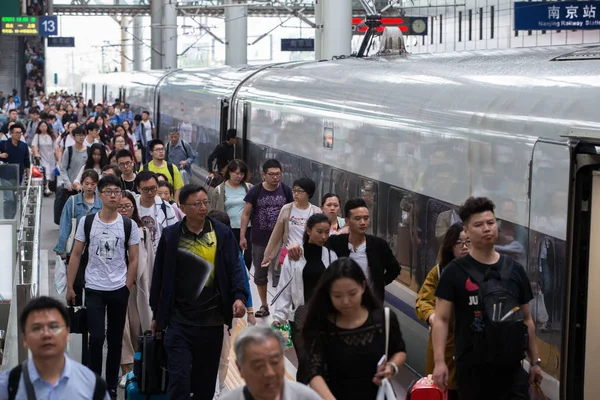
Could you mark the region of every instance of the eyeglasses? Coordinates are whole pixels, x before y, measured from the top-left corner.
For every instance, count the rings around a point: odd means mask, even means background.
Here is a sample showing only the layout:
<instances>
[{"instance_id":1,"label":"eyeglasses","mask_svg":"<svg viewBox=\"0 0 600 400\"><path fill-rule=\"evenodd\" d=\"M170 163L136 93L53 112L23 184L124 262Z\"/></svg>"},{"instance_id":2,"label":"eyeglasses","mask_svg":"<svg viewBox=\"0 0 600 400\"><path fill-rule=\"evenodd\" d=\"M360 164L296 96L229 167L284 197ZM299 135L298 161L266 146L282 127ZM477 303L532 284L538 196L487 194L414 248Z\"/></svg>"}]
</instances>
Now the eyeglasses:
<instances>
[{"instance_id":1,"label":"eyeglasses","mask_svg":"<svg viewBox=\"0 0 600 400\"><path fill-rule=\"evenodd\" d=\"M65 326L64 324L55 323L51 323L47 325L41 324L37 324L33 325L29 331L30 335L41 336L46 330L47 328L50 333L50 334L55 335L60 334Z\"/></svg>"},{"instance_id":2,"label":"eyeglasses","mask_svg":"<svg viewBox=\"0 0 600 400\"><path fill-rule=\"evenodd\" d=\"M459 240L454 245L455 248L461 248L463 247L470 248L471 244L471 242L472 241L468 240L463 241Z\"/></svg>"},{"instance_id":3,"label":"eyeglasses","mask_svg":"<svg viewBox=\"0 0 600 400\"><path fill-rule=\"evenodd\" d=\"M183 204L186 206L197 208L200 208L201 206L208 209L209 203L208 199L207 201L198 202Z\"/></svg>"},{"instance_id":4,"label":"eyeglasses","mask_svg":"<svg viewBox=\"0 0 600 400\"><path fill-rule=\"evenodd\" d=\"M120 167L130 167L132 164L132 162L130 161L126 162L120 163L117 165Z\"/></svg>"},{"instance_id":5,"label":"eyeglasses","mask_svg":"<svg viewBox=\"0 0 600 400\"><path fill-rule=\"evenodd\" d=\"M299 194L306 193L306 191L301 189L293 189L293 193L295 194Z\"/></svg>"},{"instance_id":6,"label":"eyeglasses","mask_svg":"<svg viewBox=\"0 0 600 400\"><path fill-rule=\"evenodd\" d=\"M160 152L164 152L165 150L164 146L163 148L154 148L153 151Z\"/></svg>"},{"instance_id":7,"label":"eyeglasses","mask_svg":"<svg viewBox=\"0 0 600 400\"><path fill-rule=\"evenodd\" d=\"M266 175L272 178L276 178L281 177L281 172L277 172L279 173L266 173Z\"/></svg>"},{"instance_id":8,"label":"eyeglasses","mask_svg":"<svg viewBox=\"0 0 600 400\"><path fill-rule=\"evenodd\" d=\"M131 204L127 204L125 205L119 205L118 208L120 210L128 211L132 209L133 207L133 205Z\"/></svg>"},{"instance_id":9,"label":"eyeglasses","mask_svg":"<svg viewBox=\"0 0 600 400\"><path fill-rule=\"evenodd\" d=\"M141 188L139 189L145 193L149 193L153 192L157 190L157 186L153 186L151 187L147 187Z\"/></svg>"},{"instance_id":10,"label":"eyeglasses","mask_svg":"<svg viewBox=\"0 0 600 400\"><path fill-rule=\"evenodd\" d=\"M117 197L122 195L122 190L106 190L102 191L103 194L110 197L114 196Z\"/></svg>"}]
</instances>

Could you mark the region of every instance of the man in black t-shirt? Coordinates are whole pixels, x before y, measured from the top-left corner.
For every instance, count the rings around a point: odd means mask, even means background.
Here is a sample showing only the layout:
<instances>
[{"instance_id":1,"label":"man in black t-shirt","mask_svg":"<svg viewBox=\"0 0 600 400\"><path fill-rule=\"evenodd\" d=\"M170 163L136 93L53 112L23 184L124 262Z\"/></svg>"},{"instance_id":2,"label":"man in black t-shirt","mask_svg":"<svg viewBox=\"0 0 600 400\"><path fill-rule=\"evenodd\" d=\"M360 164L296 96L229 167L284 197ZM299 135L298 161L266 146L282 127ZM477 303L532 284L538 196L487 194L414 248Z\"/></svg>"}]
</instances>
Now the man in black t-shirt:
<instances>
[{"instance_id":1,"label":"man in black t-shirt","mask_svg":"<svg viewBox=\"0 0 600 400\"><path fill-rule=\"evenodd\" d=\"M500 399L505 400L528 399L528 381L520 361L516 361L513 365L499 365L491 363L482 363L478 353L473 350L476 325L476 314L481 314L479 303L479 286L467 273L463 267L455 260L445 267L436 291L436 317L433 326L433 341L435 366L433 375L434 381L440 387L446 387L448 376L448 371L445 361L445 347L452 310L454 307L455 323L455 352L458 387L461 400ZM500 270L505 257L496 252L494 248L498 235L498 229L494 212L494 203L486 198L475 198L471 197L460 207L459 214L464 224L464 229L471 242L470 254L461 259L461 263L477 270L484 274L492 267L496 266ZM507 288L519 301L524 323L527 327L529 338L527 353L530 361L530 381L542 382L542 374L536 345L535 326L530 314L529 303L533 297L530 283L523 267L515 261Z\"/></svg>"}]
</instances>

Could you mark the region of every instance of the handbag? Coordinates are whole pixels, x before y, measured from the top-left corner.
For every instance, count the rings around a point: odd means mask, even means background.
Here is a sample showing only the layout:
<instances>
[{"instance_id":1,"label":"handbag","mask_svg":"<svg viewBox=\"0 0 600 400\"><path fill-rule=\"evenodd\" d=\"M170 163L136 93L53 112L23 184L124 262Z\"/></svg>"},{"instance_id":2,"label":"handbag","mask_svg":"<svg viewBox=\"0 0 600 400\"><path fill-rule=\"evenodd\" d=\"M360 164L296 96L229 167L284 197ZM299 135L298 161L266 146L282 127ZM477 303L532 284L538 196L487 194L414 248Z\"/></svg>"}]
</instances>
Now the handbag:
<instances>
[{"instance_id":1,"label":"handbag","mask_svg":"<svg viewBox=\"0 0 600 400\"><path fill-rule=\"evenodd\" d=\"M376 400L393 400L397 399L392 386L388 379L384 378L378 390ZM388 354L389 344L390 309L387 307L384 308L385 324L385 356L387 357Z\"/></svg>"},{"instance_id":2,"label":"handbag","mask_svg":"<svg viewBox=\"0 0 600 400\"><path fill-rule=\"evenodd\" d=\"M279 264L282 265L288 252L288 249L285 247L284 246L281 250L279 257Z\"/></svg>"},{"instance_id":3,"label":"handbag","mask_svg":"<svg viewBox=\"0 0 600 400\"><path fill-rule=\"evenodd\" d=\"M67 239L65 247L66 254L70 254L72 250L74 244L77 226L77 218L75 218L75 198L72 198L72 211L71 226L71 230Z\"/></svg>"}]
</instances>

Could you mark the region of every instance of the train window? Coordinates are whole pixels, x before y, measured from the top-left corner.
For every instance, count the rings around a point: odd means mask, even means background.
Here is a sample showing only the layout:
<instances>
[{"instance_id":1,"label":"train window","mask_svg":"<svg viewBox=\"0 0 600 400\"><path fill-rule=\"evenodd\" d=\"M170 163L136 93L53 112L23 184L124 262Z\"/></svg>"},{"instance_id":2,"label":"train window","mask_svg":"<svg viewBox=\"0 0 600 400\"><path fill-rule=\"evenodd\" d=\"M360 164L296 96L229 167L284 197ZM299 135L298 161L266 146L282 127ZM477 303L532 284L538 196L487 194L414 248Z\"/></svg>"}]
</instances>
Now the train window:
<instances>
[{"instance_id":1,"label":"train window","mask_svg":"<svg viewBox=\"0 0 600 400\"><path fill-rule=\"evenodd\" d=\"M360 179L360 184L358 196L364 199L366 203L369 210L371 222L367 233L371 234L375 234L377 231L377 186L377 182L365 179Z\"/></svg>"},{"instance_id":2,"label":"train window","mask_svg":"<svg viewBox=\"0 0 600 400\"><path fill-rule=\"evenodd\" d=\"M95 93L96 85L94 84L92 84L91 93L91 97L95 103L96 98L95 100Z\"/></svg>"},{"instance_id":3,"label":"train window","mask_svg":"<svg viewBox=\"0 0 600 400\"><path fill-rule=\"evenodd\" d=\"M338 195L343 210L344 205L348 199L355 197L357 194L351 178L351 174L336 169L332 169L331 176L331 192L332 192ZM343 215L344 219L347 216Z\"/></svg>"},{"instance_id":4,"label":"train window","mask_svg":"<svg viewBox=\"0 0 600 400\"><path fill-rule=\"evenodd\" d=\"M310 178L314 181L316 185L316 189L315 193L313 197L312 203L318 205L320 208L320 204L322 197L325 193L324 188L329 188L329 182L326 181L325 166L322 164L314 162L311 162L311 171Z\"/></svg>"},{"instance_id":5,"label":"train window","mask_svg":"<svg viewBox=\"0 0 600 400\"><path fill-rule=\"evenodd\" d=\"M495 20L495 8L494 6L490 6L490 38L492 39L494 38L494 34L495 24L494 26Z\"/></svg>"},{"instance_id":6,"label":"train window","mask_svg":"<svg viewBox=\"0 0 600 400\"><path fill-rule=\"evenodd\" d=\"M461 42L462 40L462 11L459 11L458 18L458 41Z\"/></svg>"},{"instance_id":7,"label":"train window","mask_svg":"<svg viewBox=\"0 0 600 400\"><path fill-rule=\"evenodd\" d=\"M414 279L414 267L417 263L416 247L418 242L418 229L415 216L418 211L413 204L413 198L410 193L396 188L390 188L387 200L387 218L385 230L385 237L401 267L401 273L396 280L406 286L411 287L415 292L420 288L413 283Z\"/></svg>"},{"instance_id":8,"label":"train window","mask_svg":"<svg viewBox=\"0 0 600 400\"><path fill-rule=\"evenodd\" d=\"M229 106L229 100L227 99L223 99L221 100L220 115L220 136L221 140L225 140L225 138L226 132L228 128Z\"/></svg>"}]
</instances>

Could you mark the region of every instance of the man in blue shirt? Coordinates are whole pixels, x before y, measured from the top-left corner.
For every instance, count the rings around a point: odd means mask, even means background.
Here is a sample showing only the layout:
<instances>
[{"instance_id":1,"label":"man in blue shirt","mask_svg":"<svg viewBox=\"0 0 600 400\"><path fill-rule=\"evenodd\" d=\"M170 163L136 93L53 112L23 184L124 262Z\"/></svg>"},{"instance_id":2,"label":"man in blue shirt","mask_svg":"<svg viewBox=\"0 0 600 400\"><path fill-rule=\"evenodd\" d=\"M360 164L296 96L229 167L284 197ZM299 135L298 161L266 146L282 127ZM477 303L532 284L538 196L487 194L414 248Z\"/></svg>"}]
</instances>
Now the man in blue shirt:
<instances>
[{"instance_id":1,"label":"man in blue shirt","mask_svg":"<svg viewBox=\"0 0 600 400\"><path fill-rule=\"evenodd\" d=\"M165 159L174 165L179 167L180 171L185 171L187 176L185 179L182 173L182 178L185 184L189 183L189 179L191 178L191 166L196 156L190 144L184 140L180 138L180 134L177 127L171 127L169 130L169 142L167 142L165 149Z\"/></svg>"},{"instance_id":2,"label":"man in blue shirt","mask_svg":"<svg viewBox=\"0 0 600 400\"><path fill-rule=\"evenodd\" d=\"M23 124L17 123L12 125L10 129L11 140L8 140L0 142L0 161L10 164L19 164L19 183L21 182L24 174L28 175L30 166L29 149L26 143L21 141L21 136L24 131ZM5 179L12 179L12 176L0 176Z\"/></svg>"},{"instance_id":3,"label":"man in blue shirt","mask_svg":"<svg viewBox=\"0 0 600 400\"><path fill-rule=\"evenodd\" d=\"M69 338L69 322L67 309L62 303L55 299L43 296L31 300L25 307L20 316L19 324L22 331L24 344L31 352L32 357L23 364L10 371L4 371L0 376L0 400L5 400L13 398L17 400L25 400L29 398L26 387L30 385L37 399L102 400L111 400L106 390L106 383L86 367L68 357L65 352Z\"/></svg>"},{"instance_id":4,"label":"man in blue shirt","mask_svg":"<svg viewBox=\"0 0 600 400\"><path fill-rule=\"evenodd\" d=\"M134 118L134 114L133 113L130 109L130 105L126 103L123 106L123 108L120 114L121 119L124 121L126 120L130 122L130 123L133 122Z\"/></svg>"},{"instance_id":5,"label":"man in blue shirt","mask_svg":"<svg viewBox=\"0 0 600 400\"><path fill-rule=\"evenodd\" d=\"M108 117L109 121L112 125L114 128L114 126L122 124L122 118L118 115L115 112L115 106L113 105L108 107Z\"/></svg>"}]
</instances>

